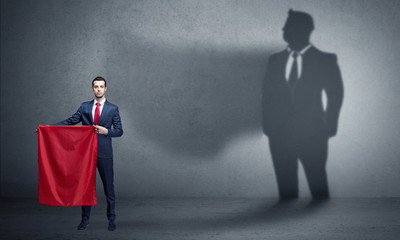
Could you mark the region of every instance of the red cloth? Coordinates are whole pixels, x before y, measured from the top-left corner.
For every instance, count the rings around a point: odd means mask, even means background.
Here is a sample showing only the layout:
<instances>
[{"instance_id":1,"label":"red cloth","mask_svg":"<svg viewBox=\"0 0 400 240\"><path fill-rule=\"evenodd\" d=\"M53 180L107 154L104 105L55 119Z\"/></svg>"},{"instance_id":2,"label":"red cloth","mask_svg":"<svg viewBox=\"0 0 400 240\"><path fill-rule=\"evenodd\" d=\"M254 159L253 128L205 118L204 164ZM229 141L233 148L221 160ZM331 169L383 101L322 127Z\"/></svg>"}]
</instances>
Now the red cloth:
<instances>
[{"instance_id":1,"label":"red cloth","mask_svg":"<svg viewBox=\"0 0 400 240\"><path fill-rule=\"evenodd\" d=\"M97 135L94 130L94 126L51 126L39 125L38 137L39 189L39 202L43 204L55 206L97 205L96 190L96 175L97 153Z\"/></svg>"}]
</instances>

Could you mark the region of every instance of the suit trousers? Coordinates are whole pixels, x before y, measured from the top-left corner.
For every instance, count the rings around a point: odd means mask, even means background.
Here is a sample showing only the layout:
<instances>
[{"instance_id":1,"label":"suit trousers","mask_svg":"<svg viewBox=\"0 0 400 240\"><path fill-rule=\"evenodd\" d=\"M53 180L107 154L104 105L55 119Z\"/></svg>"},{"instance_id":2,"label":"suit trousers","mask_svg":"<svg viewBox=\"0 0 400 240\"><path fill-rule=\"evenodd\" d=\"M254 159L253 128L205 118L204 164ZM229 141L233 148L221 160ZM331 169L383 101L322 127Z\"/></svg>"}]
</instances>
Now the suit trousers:
<instances>
[{"instance_id":1,"label":"suit trousers","mask_svg":"<svg viewBox=\"0 0 400 240\"><path fill-rule=\"evenodd\" d=\"M107 203L107 216L108 220L112 221L115 220L116 216L115 211L115 202L114 183L113 162L113 158L99 158L98 156L97 161L97 167L102 181ZM85 219L89 220L90 217L91 207L90 205L86 205L82 206L82 218Z\"/></svg>"},{"instance_id":2,"label":"suit trousers","mask_svg":"<svg viewBox=\"0 0 400 240\"><path fill-rule=\"evenodd\" d=\"M270 136L269 139L270 148L278 185L279 195L282 200L297 198L299 197L298 184L298 159L302 163L308 183L313 199L325 199L329 198L329 194L326 167L328 147L328 137L319 133L306 137L287 132L276 136Z\"/></svg>"}]
</instances>

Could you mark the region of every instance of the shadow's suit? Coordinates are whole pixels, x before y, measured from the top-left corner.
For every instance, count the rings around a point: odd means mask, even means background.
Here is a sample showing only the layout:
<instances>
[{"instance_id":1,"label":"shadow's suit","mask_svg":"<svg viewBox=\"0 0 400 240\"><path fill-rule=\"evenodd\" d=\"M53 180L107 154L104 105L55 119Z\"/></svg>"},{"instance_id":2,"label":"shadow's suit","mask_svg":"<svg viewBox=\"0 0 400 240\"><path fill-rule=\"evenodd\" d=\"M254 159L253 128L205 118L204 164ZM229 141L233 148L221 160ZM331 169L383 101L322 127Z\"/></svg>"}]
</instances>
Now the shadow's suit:
<instances>
[{"instance_id":1,"label":"shadow's suit","mask_svg":"<svg viewBox=\"0 0 400 240\"><path fill-rule=\"evenodd\" d=\"M271 56L269 60L263 91L263 131L268 137L280 195L281 199L298 198L298 165L297 158L302 162L312 195L316 199L329 197L326 169L328 138L336 134L339 114L343 98L343 85L336 55L322 52L313 46L303 54L302 74L294 87L290 87L285 77L285 67L290 53L286 50L282 51ZM324 111L322 98L323 90L327 97L327 107Z\"/></svg>"},{"instance_id":2,"label":"shadow's suit","mask_svg":"<svg viewBox=\"0 0 400 240\"><path fill-rule=\"evenodd\" d=\"M108 135L97 134L97 167L102 180L107 202L107 216L109 220L115 220L115 202L114 185L113 162L112 138L122 136L123 132L119 111L117 106L112 104L106 100L102 109L98 125L108 129ZM91 101L82 103L77 112L67 119L59 122L53 125L74 125L80 122L84 125L94 125L92 111L94 100ZM82 218L89 220L90 214L91 206L82 206Z\"/></svg>"}]
</instances>

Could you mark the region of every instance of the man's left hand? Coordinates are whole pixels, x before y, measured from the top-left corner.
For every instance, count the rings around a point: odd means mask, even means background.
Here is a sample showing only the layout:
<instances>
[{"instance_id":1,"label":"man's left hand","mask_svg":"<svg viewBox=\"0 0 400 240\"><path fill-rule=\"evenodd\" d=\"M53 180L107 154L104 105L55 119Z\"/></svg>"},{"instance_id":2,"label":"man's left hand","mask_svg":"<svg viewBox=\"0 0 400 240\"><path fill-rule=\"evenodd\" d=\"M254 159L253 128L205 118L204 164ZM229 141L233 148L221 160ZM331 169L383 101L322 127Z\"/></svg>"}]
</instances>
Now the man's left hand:
<instances>
[{"instance_id":1,"label":"man's left hand","mask_svg":"<svg viewBox=\"0 0 400 240\"><path fill-rule=\"evenodd\" d=\"M98 125L94 125L96 133L101 134L107 135L108 133L108 129Z\"/></svg>"}]
</instances>

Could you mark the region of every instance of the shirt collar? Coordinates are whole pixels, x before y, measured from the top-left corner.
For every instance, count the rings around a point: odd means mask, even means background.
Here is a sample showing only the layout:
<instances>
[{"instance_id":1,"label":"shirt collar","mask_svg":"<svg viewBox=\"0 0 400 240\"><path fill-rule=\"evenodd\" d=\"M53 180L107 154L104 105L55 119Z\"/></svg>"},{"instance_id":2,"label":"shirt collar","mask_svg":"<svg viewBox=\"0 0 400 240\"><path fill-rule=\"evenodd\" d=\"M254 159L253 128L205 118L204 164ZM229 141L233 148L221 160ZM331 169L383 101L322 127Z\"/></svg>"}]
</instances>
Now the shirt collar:
<instances>
[{"instance_id":1,"label":"shirt collar","mask_svg":"<svg viewBox=\"0 0 400 240\"><path fill-rule=\"evenodd\" d=\"M302 49L302 50L298 52L298 54L303 55L304 55L305 52L311 47L312 47L312 44L308 44L307 46ZM288 45L287 50L289 53L295 52L293 51L292 50Z\"/></svg>"},{"instance_id":2,"label":"shirt collar","mask_svg":"<svg viewBox=\"0 0 400 240\"><path fill-rule=\"evenodd\" d=\"M103 100L99 102L101 105L102 107L104 103L105 103L106 99L104 98ZM94 105L96 105L97 101L98 100L94 99Z\"/></svg>"}]
</instances>

